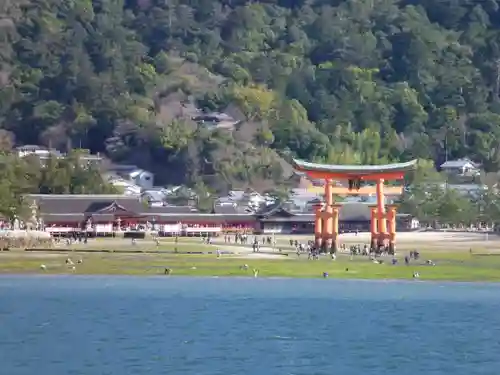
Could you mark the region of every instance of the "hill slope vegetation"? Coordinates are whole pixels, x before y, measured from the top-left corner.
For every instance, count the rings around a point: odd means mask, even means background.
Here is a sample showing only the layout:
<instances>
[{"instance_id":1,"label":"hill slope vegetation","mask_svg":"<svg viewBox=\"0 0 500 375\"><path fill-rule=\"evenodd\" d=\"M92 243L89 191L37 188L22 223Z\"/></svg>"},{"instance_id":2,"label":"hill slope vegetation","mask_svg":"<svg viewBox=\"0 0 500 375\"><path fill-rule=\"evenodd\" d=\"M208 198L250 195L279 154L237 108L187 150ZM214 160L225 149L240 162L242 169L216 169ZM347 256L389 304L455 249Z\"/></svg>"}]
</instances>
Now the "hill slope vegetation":
<instances>
[{"instance_id":1,"label":"hill slope vegetation","mask_svg":"<svg viewBox=\"0 0 500 375\"><path fill-rule=\"evenodd\" d=\"M157 172L161 183L207 184L219 189L237 186L254 186L283 181L288 173L285 161L292 156L321 162L342 163L378 163L419 158L441 161L446 158L469 156L491 171L500 169L500 3L496 0L270 0L261 2L240 0L24 0L1 2L0 11L0 145L5 151L14 144L45 144L65 150L77 146L104 153L114 160L133 162ZM221 111L237 107L244 119L235 131L212 129L191 120L184 110L190 106L207 111Z\"/></svg>"}]
</instances>

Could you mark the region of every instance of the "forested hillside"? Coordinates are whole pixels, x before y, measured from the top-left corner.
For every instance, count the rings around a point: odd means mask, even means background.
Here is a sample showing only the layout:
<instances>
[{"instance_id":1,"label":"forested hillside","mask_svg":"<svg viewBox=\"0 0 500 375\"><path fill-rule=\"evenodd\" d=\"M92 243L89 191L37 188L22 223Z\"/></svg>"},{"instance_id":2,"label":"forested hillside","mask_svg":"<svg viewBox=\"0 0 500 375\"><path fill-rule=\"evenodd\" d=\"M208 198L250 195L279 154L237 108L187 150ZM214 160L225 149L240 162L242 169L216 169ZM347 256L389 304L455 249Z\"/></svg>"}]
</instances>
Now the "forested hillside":
<instances>
[{"instance_id":1,"label":"forested hillside","mask_svg":"<svg viewBox=\"0 0 500 375\"><path fill-rule=\"evenodd\" d=\"M330 163L373 163L420 158L436 160L467 156L483 164L487 171L500 169L500 1L494 0L270 0L266 1L220 0L9 0L0 2L0 145L5 151L14 144L44 144L64 150L75 146L101 152L118 161L133 161L156 172L164 183L207 183L217 188L282 180L287 173L285 160L292 156ZM193 122L181 109L190 104L209 112L237 106L246 118L234 131L214 130Z\"/></svg>"}]
</instances>

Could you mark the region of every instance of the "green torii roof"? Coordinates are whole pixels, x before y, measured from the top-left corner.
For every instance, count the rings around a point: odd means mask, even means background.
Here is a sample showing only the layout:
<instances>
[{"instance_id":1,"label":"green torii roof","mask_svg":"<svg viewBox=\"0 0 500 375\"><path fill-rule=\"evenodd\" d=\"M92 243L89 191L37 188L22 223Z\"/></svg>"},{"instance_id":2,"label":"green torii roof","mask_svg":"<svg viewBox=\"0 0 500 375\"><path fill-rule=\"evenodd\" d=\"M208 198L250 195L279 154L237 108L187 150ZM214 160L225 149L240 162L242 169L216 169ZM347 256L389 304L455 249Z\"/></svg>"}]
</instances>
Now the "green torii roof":
<instances>
[{"instance_id":1,"label":"green torii roof","mask_svg":"<svg viewBox=\"0 0 500 375\"><path fill-rule=\"evenodd\" d=\"M408 162L382 165L344 165L324 164L312 163L301 160L293 159L293 166L300 170L306 170L322 172L339 173L345 173L368 174L375 173L400 172L414 170L417 164L417 160L415 159Z\"/></svg>"}]
</instances>

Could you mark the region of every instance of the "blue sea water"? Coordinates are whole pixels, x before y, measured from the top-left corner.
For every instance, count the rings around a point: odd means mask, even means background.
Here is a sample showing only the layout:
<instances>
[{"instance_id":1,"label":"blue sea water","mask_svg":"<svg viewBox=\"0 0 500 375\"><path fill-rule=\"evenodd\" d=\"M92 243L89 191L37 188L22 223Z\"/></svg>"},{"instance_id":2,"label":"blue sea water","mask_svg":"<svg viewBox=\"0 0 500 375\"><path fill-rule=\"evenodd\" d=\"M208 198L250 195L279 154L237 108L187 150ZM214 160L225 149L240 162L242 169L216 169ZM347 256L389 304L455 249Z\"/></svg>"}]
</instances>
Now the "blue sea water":
<instances>
[{"instance_id":1,"label":"blue sea water","mask_svg":"<svg viewBox=\"0 0 500 375\"><path fill-rule=\"evenodd\" d=\"M143 375L170 374L203 375L328 375L423 375L442 374L465 375L500 375L500 286L483 284L404 282L342 281L336 280L154 277L0 276L0 375Z\"/></svg>"}]
</instances>

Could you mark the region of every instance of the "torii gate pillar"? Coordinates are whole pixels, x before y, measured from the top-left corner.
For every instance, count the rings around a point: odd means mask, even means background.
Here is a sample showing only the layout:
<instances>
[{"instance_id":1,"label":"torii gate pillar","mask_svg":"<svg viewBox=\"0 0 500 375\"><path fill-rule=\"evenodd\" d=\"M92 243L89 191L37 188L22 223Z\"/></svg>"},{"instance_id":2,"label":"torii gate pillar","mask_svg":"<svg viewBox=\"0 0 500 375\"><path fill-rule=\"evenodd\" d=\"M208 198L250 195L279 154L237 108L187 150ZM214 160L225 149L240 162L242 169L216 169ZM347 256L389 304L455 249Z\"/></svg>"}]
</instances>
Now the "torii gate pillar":
<instances>
[{"instance_id":1,"label":"torii gate pillar","mask_svg":"<svg viewBox=\"0 0 500 375\"><path fill-rule=\"evenodd\" d=\"M321 249L321 251L326 252L334 253L337 251L339 230L339 205L334 203L332 191L332 181L327 179L325 181L325 204L315 206L315 245L317 249Z\"/></svg>"}]
</instances>

